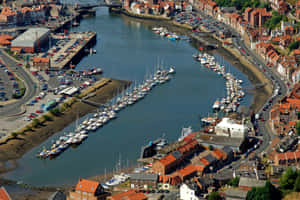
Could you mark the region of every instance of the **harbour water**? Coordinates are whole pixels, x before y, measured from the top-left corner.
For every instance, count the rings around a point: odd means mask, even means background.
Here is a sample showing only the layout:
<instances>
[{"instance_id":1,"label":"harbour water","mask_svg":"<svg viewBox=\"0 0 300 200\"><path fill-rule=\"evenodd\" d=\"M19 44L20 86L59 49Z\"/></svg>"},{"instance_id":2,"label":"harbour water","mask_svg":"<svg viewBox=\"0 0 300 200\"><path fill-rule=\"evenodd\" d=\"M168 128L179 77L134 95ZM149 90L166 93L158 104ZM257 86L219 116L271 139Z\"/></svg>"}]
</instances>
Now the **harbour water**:
<instances>
[{"instance_id":1,"label":"harbour water","mask_svg":"<svg viewBox=\"0 0 300 200\"><path fill-rule=\"evenodd\" d=\"M50 138L42 144L28 152L18 161L19 167L15 170L4 175L7 178L35 185L67 185L75 183L79 177L88 177L100 174L113 169L120 158L123 166L134 164L139 155L141 146L158 137L164 133L169 141L175 140L179 137L182 127L192 126L194 130L200 129L200 117L212 112L212 106L215 100L226 95L224 79L205 67L201 67L199 63L194 60L192 56L196 51L187 41L169 41L153 33L150 28L137 21L131 19L109 14L107 8L98 8L96 17L82 20L80 26L72 29L72 31L84 31L91 30L97 32L97 43L94 48L98 53L84 58L78 65L76 69L82 69L93 66L100 67L104 69L104 76L116 79L131 80L141 82L144 78L155 70L159 60L167 66L175 66L176 72L172 80L165 84L152 90L144 99L120 112L117 118L97 131L89 134L89 138L76 149L68 149L60 156L53 160L41 160L36 158L36 154L45 146L49 147L52 140L57 139L60 135L74 130L75 122ZM218 61L226 66L226 70L244 81L243 86L251 86L247 77L231 65L221 56L216 55ZM252 98L248 93L242 101L242 105L250 105ZM80 119L79 123L86 119L91 114Z\"/></svg>"}]
</instances>

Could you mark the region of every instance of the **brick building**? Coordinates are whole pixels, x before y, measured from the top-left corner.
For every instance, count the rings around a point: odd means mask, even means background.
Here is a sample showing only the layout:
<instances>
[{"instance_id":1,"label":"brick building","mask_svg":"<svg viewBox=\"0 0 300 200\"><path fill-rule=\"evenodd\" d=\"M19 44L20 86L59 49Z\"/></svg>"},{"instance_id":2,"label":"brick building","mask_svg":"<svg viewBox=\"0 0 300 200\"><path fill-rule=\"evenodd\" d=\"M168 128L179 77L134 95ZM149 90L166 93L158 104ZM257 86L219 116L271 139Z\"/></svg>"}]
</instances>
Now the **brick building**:
<instances>
[{"instance_id":1,"label":"brick building","mask_svg":"<svg viewBox=\"0 0 300 200\"><path fill-rule=\"evenodd\" d=\"M43 70L47 70L51 67L50 63L50 59L47 57L34 57L33 60L31 70L36 70L40 71Z\"/></svg>"},{"instance_id":2,"label":"brick building","mask_svg":"<svg viewBox=\"0 0 300 200\"><path fill-rule=\"evenodd\" d=\"M84 179L79 179L79 180L74 191L70 191L68 197L67 195L67 200L105 200L107 195L105 195L104 190L100 183L98 182L88 180Z\"/></svg>"},{"instance_id":3,"label":"brick building","mask_svg":"<svg viewBox=\"0 0 300 200\"><path fill-rule=\"evenodd\" d=\"M152 167L154 172L154 173L158 173L162 175L168 174L169 173L175 170L177 170L176 169L180 163L181 159L181 154L177 151L176 151L172 153L167 155L163 158L159 160L154 162Z\"/></svg>"}]
</instances>

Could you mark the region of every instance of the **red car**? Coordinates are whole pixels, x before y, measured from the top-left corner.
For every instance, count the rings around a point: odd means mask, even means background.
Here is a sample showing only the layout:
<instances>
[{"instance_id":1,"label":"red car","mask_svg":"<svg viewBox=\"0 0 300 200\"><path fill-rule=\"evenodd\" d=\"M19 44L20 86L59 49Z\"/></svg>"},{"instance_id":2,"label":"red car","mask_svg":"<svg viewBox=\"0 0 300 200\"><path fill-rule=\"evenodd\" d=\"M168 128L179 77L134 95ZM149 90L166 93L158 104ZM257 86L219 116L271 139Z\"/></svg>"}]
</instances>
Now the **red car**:
<instances>
[{"instance_id":1,"label":"red car","mask_svg":"<svg viewBox=\"0 0 300 200\"><path fill-rule=\"evenodd\" d=\"M43 113L43 111L41 110L36 110L36 113Z\"/></svg>"},{"instance_id":2,"label":"red car","mask_svg":"<svg viewBox=\"0 0 300 200\"><path fill-rule=\"evenodd\" d=\"M34 118L35 118L35 116L31 114L27 117Z\"/></svg>"},{"instance_id":3,"label":"red car","mask_svg":"<svg viewBox=\"0 0 300 200\"><path fill-rule=\"evenodd\" d=\"M23 66L21 65L23 64L19 63L16 65Z\"/></svg>"},{"instance_id":4,"label":"red car","mask_svg":"<svg viewBox=\"0 0 300 200\"><path fill-rule=\"evenodd\" d=\"M262 121L263 123L264 120L261 116L260 121Z\"/></svg>"}]
</instances>

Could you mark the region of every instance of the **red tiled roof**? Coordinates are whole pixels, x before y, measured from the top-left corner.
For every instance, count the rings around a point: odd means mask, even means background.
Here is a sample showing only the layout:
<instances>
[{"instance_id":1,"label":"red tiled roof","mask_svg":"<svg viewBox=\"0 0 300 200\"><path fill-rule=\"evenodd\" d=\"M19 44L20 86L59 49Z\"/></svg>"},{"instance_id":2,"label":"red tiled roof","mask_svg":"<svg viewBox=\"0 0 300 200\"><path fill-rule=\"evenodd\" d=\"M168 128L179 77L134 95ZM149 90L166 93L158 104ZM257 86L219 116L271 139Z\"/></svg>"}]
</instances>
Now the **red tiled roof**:
<instances>
[{"instance_id":1,"label":"red tiled roof","mask_svg":"<svg viewBox=\"0 0 300 200\"><path fill-rule=\"evenodd\" d=\"M295 49L294 52L294 54L300 54L300 49Z\"/></svg>"},{"instance_id":2,"label":"red tiled roof","mask_svg":"<svg viewBox=\"0 0 300 200\"><path fill-rule=\"evenodd\" d=\"M33 60L33 62L38 63L49 63L49 58L47 57L34 57Z\"/></svg>"},{"instance_id":3,"label":"red tiled roof","mask_svg":"<svg viewBox=\"0 0 300 200\"><path fill-rule=\"evenodd\" d=\"M99 185L99 183L95 181L91 181L86 179L80 179L76 186L76 190L83 191L83 192L92 193L94 194L96 191Z\"/></svg>"},{"instance_id":4,"label":"red tiled roof","mask_svg":"<svg viewBox=\"0 0 300 200\"><path fill-rule=\"evenodd\" d=\"M201 158L200 160L204 165L205 166L209 165L211 163L209 161L204 158Z\"/></svg>"},{"instance_id":5,"label":"red tiled roof","mask_svg":"<svg viewBox=\"0 0 300 200\"><path fill-rule=\"evenodd\" d=\"M191 165L189 165L184 168L179 170L179 174L180 174L184 177L196 172L197 172L197 168L196 170L195 166Z\"/></svg>"},{"instance_id":6,"label":"red tiled roof","mask_svg":"<svg viewBox=\"0 0 300 200\"><path fill-rule=\"evenodd\" d=\"M176 185L182 182L181 181L181 180L179 176L172 176L166 175L162 175L160 176L159 177L159 182L166 183L168 183L172 185Z\"/></svg>"},{"instance_id":7,"label":"red tiled roof","mask_svg":"<svg viewBox=\"0 0 300 200\"><path fill-rule=\"evenodd\" d=\"M224 157L224 153L217 148L215 148L212 152L213 155L219 160Z\"/></svg>"},{"instance_id":8,"label":"red tiled roof","mask_svg":"<svg viewBox=\"0 0 300 200\"><path fill-rule=\"evenodd\" d=\"M4 187L1 187L0 190L0 200L11 200L10 196L9 195L6 191Z\"/></svg>"},{"instance_id":9,"label":"red tiled roof","mask_svg":"<svg viewBox=\"0 0 300 200\"><path fill-rule=\"evenodd\" d=\"M252 8L247 8L246 7L245 12L248 12L252 10Z\"/></svg>"},{"instance_id":10,"label":"red tiled roof","mask_svg":"<svg viewBox=\"0 0 300 200\"><path fill-rule=\"evenodd\" d=\"M293 27L291 26L287 26L284 28L286 32L286 30L290 30L293 31Z\"/></svg>"},{"instance_id":11,"label":"red tiled roof","mask_svg":"<svg viewBox=\"0 0 300 200\"><path fill-rule=\"evenodd\" d=\"M212 6L216 6L217 4L216 3L212 1L208 1L208 5Z\"/></svg>"},{"instance_id":12,"label":"red tiled roof","mask_svg":"<svg viewBox=\"0 0 300 200\"><path fill-rule=\"evenodd\" d=\"M163 157L160 161L164 166L166 166L174 162L175 160L176 162L176 158L171 154L166 155L168 156Z\"/></svg>"},{"instance_id":13,"label":"red tiled roof","mask_svg":"<svg viewBox=\"0 0 300 200\"><path fill-rule=\"evenodd\" d=\"M109 197L114 200L146 200L147 198L147 197L144 193L138 192L137 192L134 190L130 190L125 192L123 192Z\"/></svg>"},{"instance_id":14,"label":"red tiled roof","mask_svg":"<svg viewBox=\"0 0 300 200\"><path fill-rule=\"evenodd\" d=\"M182 154L186 153L184 152L188 152L190 151L198 145L198 142L195 140L190 140L188 143L178 148L178 151Z\"/></svg>"},{"instance_id":15,"label":"red tiled roof","mask_svg":"<svg viewBox=\"0 0 300 200\"><path fill-rule=\"evenodd\" d=\"M193 139L197 134L199 132L195 132L191 133L184 138L185 141L189 141Z\"/></svg>"}]
</instances>

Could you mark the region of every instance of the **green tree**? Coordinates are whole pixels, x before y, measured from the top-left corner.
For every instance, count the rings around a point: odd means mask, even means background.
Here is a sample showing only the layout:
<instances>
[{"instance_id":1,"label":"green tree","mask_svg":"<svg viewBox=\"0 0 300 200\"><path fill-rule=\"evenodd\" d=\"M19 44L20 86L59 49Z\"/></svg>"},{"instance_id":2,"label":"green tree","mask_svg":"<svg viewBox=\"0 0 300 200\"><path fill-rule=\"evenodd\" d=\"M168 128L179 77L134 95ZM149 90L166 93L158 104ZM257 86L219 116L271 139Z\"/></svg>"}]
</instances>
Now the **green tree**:
<instances>
[{"instance_id":1,"label":"green tree","mask_svg":"<svg viewBox=\"0 0 300 200\"><path fill-rule=\"evenodd\" d=\"M230 179L227 184L233 186L234 187L238 187L239 182L240 178L239 177L235 177L235 178Z\"/></svg>"},{"instance_id":2,"label":"green tree","mask_svg":"<svg viewBox=\"0 0 300 200\"><path fill-rule=\"evenodd\" d=\"M19 134L24 136L25 135L25 131L21 131Z\"/></svg>"},{"instance_id":3,"label":"green tree","mask_svg":"<svg viewBox=\"0 0 300 200\"><path fill-rule=\"evenodd\" d=\"M32 127L28 125L27 124L25 131L32 131Z\"/></svg>"},{"instance_id":4,"label":"green tree","mask_svg":"<svg viewBox=\"0 0 300 200\"><path fill-rule=\"evenodd\" d=\"M298 175L297 171L292 169L290 166L282 175L279 182L280 184L281 189L286 190L292 190L294 187L295 182Z\"/></svg>"},{"instance_id":5,"label":"green tree","mask_svg":"<svg viewBox=\"0 0 300 200\"><path fill-rule=\"evenodd\" d=\"M222 200L222 198L219 194L218 192L213 192L209 194L208 199L209 200Z\"/></svg>"},{"instance_id":6,"label":"green tree","mask_svg":"<svg viewBox=\"0 0 300 200\"><path fill-rule=\"evenodd\" d=\"M54 108L49 111L52 115L56 116L59 116L60 112L58 108Z\"/></svg>"},{"instance_id":7,"label":"green tree","mask_svg":"<svg viewBox=\"0 0 300 200\"><path fill-rule=\"evenodd\" d=\"M43 119L46 121L51 121L52 120L52 116L51 118L50 116L45 114L44 116L43 114Z\"/></svg>"},{"instance_id":8,"label":"green tree","mask_svg":"<svg viewBox=\"0 0 300 200\"><path fill-rule=\"evenodd\" d=\"M295 181L294 187L294 191L296 192L300 192L300 175L298 172L298 175Z\"/></svg>"},{"instance_id":9,"label":"green tree","mask_svg":"<svg viewBox=\"0 0 300 200\"><path fill-rule=\"evenodd\" d=\"M300 135L300 122L297 122L296 127L296 132L299 137ZM299 116L299 113L298 114Z\"/></svg>"},{"instance_id":10,"label":"green tree","mask_svg":"<svg viewBox=\"0 0 300 200\"><path fill-rule=\"evenodd\" d=\"M11 135L14 139L15 138L18 136L18 133L14 132L12 132Z\"/></svg>"},{"instance_id":11,"label":"green tree","mask_svg":"<svg viewBox=\"0 0 300 200\"><path fill-rule=\"evenodd\" d=\"M246 200L279 200L281 199L281 195L280 191L275 188L268 180L265 185L266 186L260 187L255 187L251 188L251 190L247 193Z\"/></svg>"},{"instance_id":12,"label":"green tree","mask_svg":"<svg viewBox=\"0 0 300 200\"><path fill-rule=\"evenodd\" d=\"M291 43L290 43L288 47L290 51L298 48L300 43L298 42L300 41L295 41Z\"/></svg>"},{"instance_id":13,"label":"green tree","mask_svg":"<svg viewBox=\"0 0 300 200\"><path fill-rule=\"evenodd\" d=\"M35 118L34 120L33 118L32 125L35 129L36 128L40 125L41 121L40 123L39 119Z\"/></svg>"}]
</instances>

